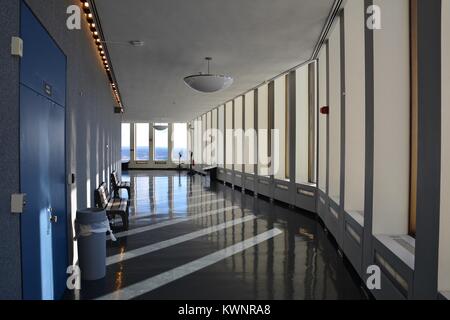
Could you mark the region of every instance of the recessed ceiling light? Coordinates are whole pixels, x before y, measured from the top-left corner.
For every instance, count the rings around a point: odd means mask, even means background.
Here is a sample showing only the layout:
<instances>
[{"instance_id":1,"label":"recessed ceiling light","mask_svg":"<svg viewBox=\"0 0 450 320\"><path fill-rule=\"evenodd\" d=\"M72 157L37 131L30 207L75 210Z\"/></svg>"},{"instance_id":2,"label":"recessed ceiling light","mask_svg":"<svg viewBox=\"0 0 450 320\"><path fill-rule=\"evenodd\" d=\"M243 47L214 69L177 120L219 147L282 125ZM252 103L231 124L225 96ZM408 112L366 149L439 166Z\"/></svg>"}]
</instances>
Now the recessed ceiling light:
<instances>
[{"instance_id":1,"label":"recessed ceiling light","mask_svg":"<svg viewBox=\"0 0 450 320\"><path fill-rule=\"evenodd\" d=\"M140 47L144 46L145 42L144 44L144 41L137 40L134 40L129 42L132 46L136 47Z\"/></svg>"}]
</instances>

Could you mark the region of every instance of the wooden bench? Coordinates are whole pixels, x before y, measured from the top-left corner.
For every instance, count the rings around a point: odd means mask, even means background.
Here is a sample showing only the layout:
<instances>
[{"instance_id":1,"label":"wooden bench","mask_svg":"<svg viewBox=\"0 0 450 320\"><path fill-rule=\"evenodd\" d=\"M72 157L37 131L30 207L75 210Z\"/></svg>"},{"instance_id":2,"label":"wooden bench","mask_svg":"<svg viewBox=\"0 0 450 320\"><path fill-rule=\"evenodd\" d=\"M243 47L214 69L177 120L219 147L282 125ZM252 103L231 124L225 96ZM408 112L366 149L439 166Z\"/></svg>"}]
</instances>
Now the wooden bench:
<instances>
[{"instance_id":1,"label":"wooden bench","mask_svg":"<svg viewBox=\"0 0 450 320\"><path fill-rule=\"evenodd\" d=\"M110 176L111 180L111 184L114 192L114 197L119 198L119 193L120 189L126 189L128 194L128 199L130 199L130 183L128 182L122 182L118 180L116 171L113 171Z\"/></svg>"},{"instance_id":2,"label":"wooden bench","mask_svg":"<svg viewBox=\"0 0 450 320\"><path fill-rule=\"evenodd\" d=\"M127 199L125 199L110 197L107 187L106 183L103 182L100 186L96 189L94 194L95 196L96 207L99 208L105 209L109 220L114 220L116 215L120 216L122 220L122 225L123 229L128 229L129 223L129 207Z\"/></svg>"}]
</instances>

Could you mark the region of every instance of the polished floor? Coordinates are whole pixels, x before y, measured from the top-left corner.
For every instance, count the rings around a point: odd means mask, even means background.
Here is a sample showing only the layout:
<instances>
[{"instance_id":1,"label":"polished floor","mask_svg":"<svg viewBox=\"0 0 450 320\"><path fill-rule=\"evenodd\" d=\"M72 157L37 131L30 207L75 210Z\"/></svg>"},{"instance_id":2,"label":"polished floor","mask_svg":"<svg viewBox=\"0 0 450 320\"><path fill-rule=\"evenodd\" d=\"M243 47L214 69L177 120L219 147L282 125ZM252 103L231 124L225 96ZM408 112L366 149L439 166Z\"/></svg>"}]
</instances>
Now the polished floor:
<instances>
[{"instance_id":1,"label":"polished floor","mask_svg":"<svg viewBox=\"0 0 450 320\"><path fill-rule=\"evenodd\" d=\"M68 293L68 298L74 299L230 299L366 299L366 295L353 269L340 255L320 224L312 214L291 209L243 194L219 183L209 183L208 179L200 176L191 177L174 171L132 171L123 175L123 180L131 180L130 230L116 232L117 242L107 241L107 274L104 279L96 281L83 281L81 291Z\"/></svg>"}]
</instances>

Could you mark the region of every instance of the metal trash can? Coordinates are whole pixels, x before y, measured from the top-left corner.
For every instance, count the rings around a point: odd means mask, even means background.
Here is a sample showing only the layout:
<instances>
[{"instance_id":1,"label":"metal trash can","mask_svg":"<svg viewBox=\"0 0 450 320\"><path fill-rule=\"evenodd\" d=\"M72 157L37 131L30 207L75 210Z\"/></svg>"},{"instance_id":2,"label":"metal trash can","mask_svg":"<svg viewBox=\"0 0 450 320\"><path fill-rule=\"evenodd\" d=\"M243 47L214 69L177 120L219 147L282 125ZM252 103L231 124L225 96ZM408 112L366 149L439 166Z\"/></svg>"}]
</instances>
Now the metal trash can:
<instances>
[{"instance_id":1,"label":"metal trash can","mask_svg":"<svg viewBox=\"0 0 450 320\"><path fill-rule=\"evenodd\" d=\"M109 222L104 209L90 208L89 209L79 210L77 212L75 224L76 228L76 235L78 246L79 263L81 274L81 279L86 280L97 280L105 277L106 271L106 232L110 230Z\"/></svg>"}]
</instances>

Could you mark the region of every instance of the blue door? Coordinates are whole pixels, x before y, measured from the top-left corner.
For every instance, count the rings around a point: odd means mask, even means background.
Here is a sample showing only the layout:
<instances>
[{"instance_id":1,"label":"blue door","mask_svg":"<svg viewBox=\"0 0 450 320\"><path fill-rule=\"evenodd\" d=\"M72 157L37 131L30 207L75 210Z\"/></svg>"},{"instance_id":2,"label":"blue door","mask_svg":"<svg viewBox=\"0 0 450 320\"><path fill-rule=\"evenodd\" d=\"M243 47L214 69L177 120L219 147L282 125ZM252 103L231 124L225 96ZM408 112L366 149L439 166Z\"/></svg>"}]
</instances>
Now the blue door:
<instances>
[{"instance_id":1,"label":"blue door","mask_svg":"<svg viewBox=\"0 0 450 320\"><path fill-rule=\"evenodd\" d=\"M26 205L21 220L21 235L23 294L23 299L58 299L62 297L65 289L66 276L65 272L68 265L65 168L65 105L66 83L66 60L65 56L26 5L22 3L21 12L21 36L24 42L24 56L21 62L20 99L20 154L21 192L26 194Z\"/></svg>"}]
</instances>

